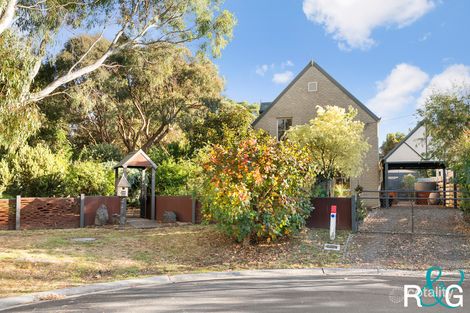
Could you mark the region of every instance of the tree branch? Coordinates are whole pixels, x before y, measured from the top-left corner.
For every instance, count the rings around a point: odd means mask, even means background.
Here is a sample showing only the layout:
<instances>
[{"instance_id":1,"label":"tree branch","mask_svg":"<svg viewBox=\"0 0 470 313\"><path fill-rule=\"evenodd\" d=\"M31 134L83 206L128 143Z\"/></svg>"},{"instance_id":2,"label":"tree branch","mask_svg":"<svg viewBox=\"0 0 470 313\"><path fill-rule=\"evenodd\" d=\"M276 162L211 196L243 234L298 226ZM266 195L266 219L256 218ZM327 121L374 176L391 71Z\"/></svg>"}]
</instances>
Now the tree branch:
<instances>
[{"instance_id":1,"label":"tree branch","mask_svg":"<svg viewBox=\"0 0 470 313\"><path fill-rule=\"evenodd\" d=\"M0 16L0 34L1 34L10 27L14 17L16 9L16 6L17 0L7 0L7 3L3 11Z\"/></svg>"}]
</instances>

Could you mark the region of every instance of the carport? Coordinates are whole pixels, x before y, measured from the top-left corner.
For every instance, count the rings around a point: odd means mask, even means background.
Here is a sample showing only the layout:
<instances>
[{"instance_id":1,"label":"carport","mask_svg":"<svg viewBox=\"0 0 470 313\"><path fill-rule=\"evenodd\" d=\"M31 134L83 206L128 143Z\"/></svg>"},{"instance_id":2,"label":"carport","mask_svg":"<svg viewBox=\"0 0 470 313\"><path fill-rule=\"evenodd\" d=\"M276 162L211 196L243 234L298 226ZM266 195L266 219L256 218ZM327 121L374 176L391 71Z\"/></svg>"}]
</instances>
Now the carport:
<instances>
[{"instance_id":1,"label":"carport","mask_svg":"<svg viewBox=\"0 0 470 313\"><path fill-rule=\"evenodd\" d=\"M382 190L388 198L389 193L396 191L396 187L390 186L390 171L405 170L436 170L436 179L442 180L442 198L444 205L446 204L447 184L447 172L445 163L443 161L434 159L429 157L428 148L431 142L431 137L427 134L426 129L421 121L403 140L382 159L383 178L382 183ZM389 205L388 199L386 200L387 206Z\"/></svg>"}]
</instances>

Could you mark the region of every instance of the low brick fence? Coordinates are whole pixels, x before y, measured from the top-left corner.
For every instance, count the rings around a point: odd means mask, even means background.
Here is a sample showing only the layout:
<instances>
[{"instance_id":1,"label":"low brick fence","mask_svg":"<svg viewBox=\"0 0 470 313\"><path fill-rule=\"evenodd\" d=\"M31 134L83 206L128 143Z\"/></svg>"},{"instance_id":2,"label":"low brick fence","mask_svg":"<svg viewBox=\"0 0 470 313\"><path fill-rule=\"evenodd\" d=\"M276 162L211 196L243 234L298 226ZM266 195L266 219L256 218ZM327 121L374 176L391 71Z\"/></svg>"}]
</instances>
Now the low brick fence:
<instances>
[{"instance_id":1,"label":"low brick fence","mask_svg":"<svg viewBox=\"0 0 470 313\"><path fill-rule=\"evenodd\" d=\"M20 219L20 229L40 229L63 228L76 228L80 226L80 204L77 200L77 198L21 198Z\"/></svg>"},{"instance_id":2,"label":"low brick fence","mask_svg":"<svg viewBox=\"0 0 470 313\"><path fill-rule=\"evenodd\" d=\"M351 198L312 198L312 204L315 208L311 213L309 217L306 222L307 227L314 228L324 228L328 229L330 226L330 213L332 205L336 205L337 209L337 229L344 230L352 230L352 203Z\"/></svg>"},{"instance_id":3,"label":"low brick fence","mask_svg":"<svg viewBox=\"0 0 470 313\"><path fill-rule=\"evenodd\" d=\"M201 206L200 202L194 199L190 196L156 196L156 217L157 221L163 221L163 215L165 211L173 211L176 215L177 221L184 222L201 223Z\"/></svg>"},{"instance_id":4,"label":"low brick fence","mask_svg":"<svg viewBox=\"0 0 470 313\"><path fill-rule=\"evenodd\" d=\"M117 214L118 216L120 213L120 198L117 196L86 196L84 203L85 225L86 226L94 225L95 218L96 212L99 207L104 204L108 208L109 221L107 222L111 223L113 215Z\"/></svg>"},{"instance_id":5,"label":"low brick fence","mask_svg":"<svg viewBox=\"0 0 470 313\"><path fill-rule=\"evenodd\" d=\"M116 196L86 196L83 200L83 206L80 197L54 198L44 198L38 197L10 199L0 199L0 230L29 229L45 229L68 228L76 228L80 227L80 217L81 211L84 216L84 226L94 225L94 221L97 209L102 205L106 205L109 215L109 222L111 222L113 214L119 214L120 204L120 199ZM17 219L17 212L19 212L19 219Z\"/></svg>"},{"instance_id":6,"label":"low brick fence","mask_svg":"<svg viewBox=\"0 0 470 313\"><path fill-rule=\"evenodd\" d=\"M0 230L8 230L15 229L15 223L16 223L15 219L16 213L15 200L13 199L0 199Z\"/></svg>"}]
</instances>

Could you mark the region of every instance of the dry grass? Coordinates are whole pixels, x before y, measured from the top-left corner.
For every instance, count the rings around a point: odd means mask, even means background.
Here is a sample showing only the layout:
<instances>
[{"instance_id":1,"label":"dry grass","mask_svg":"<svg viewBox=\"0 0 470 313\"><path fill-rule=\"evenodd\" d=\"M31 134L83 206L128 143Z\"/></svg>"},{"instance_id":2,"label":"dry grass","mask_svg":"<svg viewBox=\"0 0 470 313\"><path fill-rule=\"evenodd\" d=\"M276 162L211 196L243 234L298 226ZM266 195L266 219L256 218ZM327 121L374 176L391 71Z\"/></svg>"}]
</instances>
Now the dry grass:
<instances>
[{"instance_id":1,"label":"dry grass","mask_svg":"<svg viewBox=\"0 0 470 313\"><path fill-rule=\"evenodd\" d=\"M307 230L292 239L272 244L260 244L256 246L243 246L228 239L213 226L189 225L185 226L151 229L125 229L93 228L64 230L18 231L0 231L0 296L6 296L67 287L90 283L130 278L140 276L196 272L267 268L299 268L323 266L342 266L342 252L323 251L323 245L329 238L326 230ZM76 242L71 239L80 237L95 237L97 241L87 242ZM337 243L343 244L347 236L347 232L338 232Z\"/></svg>"}]
</instances>

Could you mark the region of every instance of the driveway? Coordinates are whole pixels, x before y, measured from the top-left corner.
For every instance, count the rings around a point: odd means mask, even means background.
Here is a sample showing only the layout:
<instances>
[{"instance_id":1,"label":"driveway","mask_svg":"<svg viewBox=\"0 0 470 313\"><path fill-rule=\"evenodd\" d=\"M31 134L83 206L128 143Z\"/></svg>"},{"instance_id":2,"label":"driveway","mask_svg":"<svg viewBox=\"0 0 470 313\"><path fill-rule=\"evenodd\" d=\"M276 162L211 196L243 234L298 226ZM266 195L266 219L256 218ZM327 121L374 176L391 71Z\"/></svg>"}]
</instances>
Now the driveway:
<instances>
[{"instance_id":1,"label":"driveway","mask_svg":"<svg viewBox=\"0 0 470 313\"><path fill-rule=\"evenodd\" d=\"M400 312L422 312L423 308L416 308L416 302L411 301L409 307L405 310L403 300L403 284L425 285L422 278L404 277L388 277L377 275L366 276L316 275L295 274L291 275L208 280L192 282L180 282L167 285L152 285L83 296L75 298L41 303L11 310L8 312L270 312L333 312L337 313ZM470 285L464 281L464 308L453 309L452 312L467 312L470 305ZM426 312L443 312L444 308L437 306L426 308ZM445 282L447 286L458 279L457 278L451 278Z\"/></svg>"},{"instance_id":2,"label":"driveway","mask_svg":"<svg viewBox=\"0 0 470 313\"><path fill-rule=\"evenodd\" d=\"M450 269L470 269L470 226L464 222L460 210L431 206L416 206L407 206L377 209L370 213L359 228L359 232L351 236L347 253L348 260L356 266L377 266L391 268L424 269L434 265L438 265Z\"/></svg>"},{"instance_id":3,"label":"driveway","mask_svg":"<svg viewBox=\"0 0 470 313\"><path fill-rule=\"evenodd\" d=\"M470 235L470 226L464 222L461 211L451 208L446 208L439 206L432 206L412 205L408 205L394 206L390 208L381 208L375 209L369 213L360 227L359 231L366 232L412 233L423 234L462 235Z\"/></svg>"}]
</instances>

